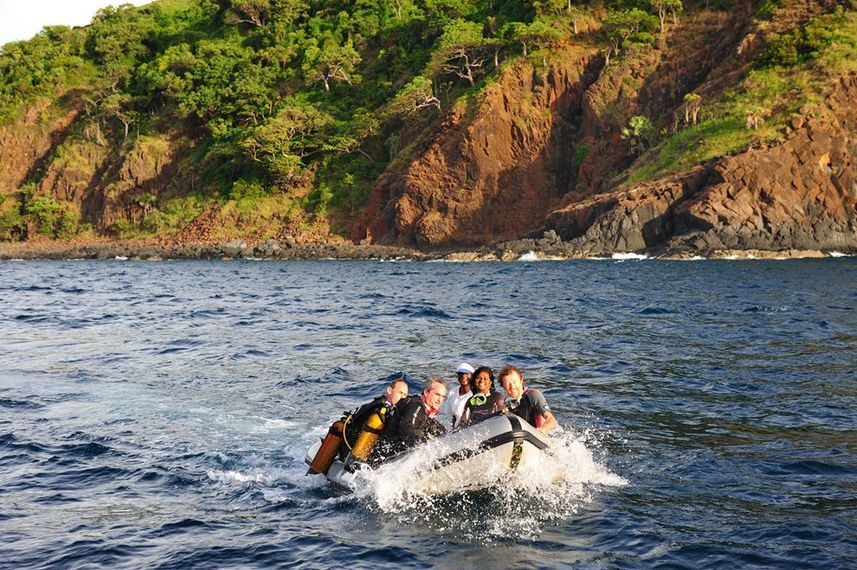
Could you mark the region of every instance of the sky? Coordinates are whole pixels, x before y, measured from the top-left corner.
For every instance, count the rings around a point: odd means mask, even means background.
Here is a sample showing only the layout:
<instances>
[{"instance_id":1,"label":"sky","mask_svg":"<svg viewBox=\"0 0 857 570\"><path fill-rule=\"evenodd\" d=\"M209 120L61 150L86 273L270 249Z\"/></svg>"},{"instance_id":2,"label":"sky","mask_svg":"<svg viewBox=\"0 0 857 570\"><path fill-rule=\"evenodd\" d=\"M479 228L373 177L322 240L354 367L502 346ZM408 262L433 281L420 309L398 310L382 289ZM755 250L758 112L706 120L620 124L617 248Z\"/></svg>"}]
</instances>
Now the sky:
<instances>
[{"instance_id":1,"label":"sky","mask_svg":"<svg viewBox=\"0 0 857 570\"><path fill-rule=\"evenodd\" d=\"M43 27L50 25L66 25L71 27L89 24L92 18L99 9L105 6L112 5L116 6L127 3L139 6L150 2L153 0L0 0L0 46L12 41L29 39L39 32Z\"/></svg>"}]
</instances>

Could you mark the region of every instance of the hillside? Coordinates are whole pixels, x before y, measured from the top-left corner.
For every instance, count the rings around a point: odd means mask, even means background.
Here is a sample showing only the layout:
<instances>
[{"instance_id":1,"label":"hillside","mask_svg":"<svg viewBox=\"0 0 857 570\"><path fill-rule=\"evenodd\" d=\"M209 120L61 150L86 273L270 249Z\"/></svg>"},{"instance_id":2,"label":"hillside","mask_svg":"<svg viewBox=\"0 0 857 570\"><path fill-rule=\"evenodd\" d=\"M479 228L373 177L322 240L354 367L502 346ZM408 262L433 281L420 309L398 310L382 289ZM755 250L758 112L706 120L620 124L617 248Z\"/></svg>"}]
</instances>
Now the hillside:
<instances>
[{"instance_id":1,"label":"hillside","mask_svg":"<svg viewBox=\"0 0 857 570\"><path fill-rule=\"evenodd\" d=\"M161 0L140 8L107 8L85 28L50 27L31 40L3 45L0 61L0 241L148 239L163 244L212 243L239 239L255 243L394 245L436 251L501 243L509 249L535 247L561 255L600 255L624 251L711 255L721 250L811 250L857 252L857 5L851 0L536 2L304 2L297 0Z\"/></svg>"}]
</instances>

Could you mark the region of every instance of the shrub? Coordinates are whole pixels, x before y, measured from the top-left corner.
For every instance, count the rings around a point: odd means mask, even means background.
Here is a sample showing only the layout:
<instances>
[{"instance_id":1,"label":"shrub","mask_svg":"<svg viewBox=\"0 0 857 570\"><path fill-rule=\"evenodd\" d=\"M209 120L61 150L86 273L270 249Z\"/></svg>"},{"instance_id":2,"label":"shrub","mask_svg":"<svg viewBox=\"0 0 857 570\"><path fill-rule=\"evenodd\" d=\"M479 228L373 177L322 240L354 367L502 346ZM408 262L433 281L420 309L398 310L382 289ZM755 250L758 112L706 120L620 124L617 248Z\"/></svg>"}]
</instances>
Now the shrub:
<instances>
[{"instance_id":1,"label":"shrub","mask_svg":"<svg viewBox=\"0 0 857 570\"><path fill-rule=\"evenodd\" d=\"M768 40L767 47L756 63L758 68L771 67L791 67L802 64L815 59L830 46L835 42L842 42L854 45L855 39L843 29L846 23L846 18L840 6L834 13L818 17L809 21L806 26L791 31L785 34L773 34Z\"/></svg>"},{"instance_id":2,"label":"shrub","mask_svg":"<svg viewBox=\"0 0 857 570\"><path fill-rule=\"evenodd\" d=\"M26 227L26 220L21 214L18 207L0 214L0 241L11 241L19 239L24 235Z\"/></svg>"},{"instance_id":3,"label":"shrub","mask_svg":"<svg viewBox=\"0 0 857 570\"><path fill-rule=\"evenodd\" d=\"M60 237L60 234L65 232L70 221L64 207L51 198L46 196L39 196L27 205L27 212L31 218L37 225L37 232L52 237Z\"/></svg>"}]
</instances>

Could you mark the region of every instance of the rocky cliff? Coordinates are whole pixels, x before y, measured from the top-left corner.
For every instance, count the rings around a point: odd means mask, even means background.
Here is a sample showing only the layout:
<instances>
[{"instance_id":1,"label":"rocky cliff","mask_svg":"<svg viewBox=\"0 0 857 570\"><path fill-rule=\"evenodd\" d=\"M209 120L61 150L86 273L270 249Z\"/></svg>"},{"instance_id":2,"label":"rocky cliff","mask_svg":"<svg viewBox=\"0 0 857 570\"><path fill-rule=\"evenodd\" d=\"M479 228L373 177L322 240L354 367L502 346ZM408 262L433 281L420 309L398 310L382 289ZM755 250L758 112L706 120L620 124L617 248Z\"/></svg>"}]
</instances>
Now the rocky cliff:
<instances>
[{"instance_id":1,"label":"rocky cliff","mask_svg":"<svg viewBox=\"0 0 857 570\"><path fill-rule=\"evenodd\" d=\"M770 20L757 19L757 2L738 0L730 13L695 9L649 47L631 47L608 63L598 30L582 30L578 41L567 41L547 58L516 57L481 87L443 109L442 118L411 139L374 183L365 211L331 218L313 210L311 183L254 199L252 208L223 198L223 189L213 189L169 223L169 244L240 239L259 244L273 238L291 243L342 243L331 227L365 245L397 246L442 251L520 240L519 246L549 249L561 255L604 255L616 252L655 252L712 255L719 250L770 250L803 249L857 252L857 73L818 79L818 102L801 107L774 143L757 141L736 154L711 158L658 180L629 185L629 173L643 158L621 132L635 114L653 118L661 133L677 131L686 108L682 97L692 93L712 101L740 83L764 48L766 36L799 28L814 16L834 10L836 0L792 0ZM67 206L98 235L116 236L122 227L141 228L154 208L166 211L172 198L193 198L204 182L195 149L207 143L184 124L146 136L125 133L90 114L86 93L77 89L53 101L40 101L13 123L0 128L0 215L26 202L22 187L34 196L48 196Z\"/></svg>"},{"instance_id":2,"label":"rocky cliff","mask_svg":"<svg viewBox=\"0 0 857 570\"><path fill-rule=\"evenodd\" d=\"M568 46L556 63L547 69L535 67L527 62L516 63L504 72L498 82L486 88L478 99L469 99L454 106L441 126L418 145L411 158L397 160L377 181L366 212L355 228L353 237L383 244L416 245L427 247L482 244L518 237L542 225L545 213L558 205L568 186L572 168L568 151L574 144L568 118L580 109L586 86L594 81L598 58L595 49Z\"/></svg>"},{"instance_id":3,"label":"rocky cliff","mask_svg":"<svg viewBox=\"0 0 857 570\"><path fill-rule=\"evenodd\" d=\"M708 11L689 18L655 50L643 51L605 69L602 54L570 45L547 71L523 61L507 69L496 84L486 89L475 108L455 107L442 126L417 144L412 157L394 164L377 182L366 214L355 228L354 238L379 243L444 248L491 243L549 231L564 242L561 252L568 255L601 255L616 252L660 251L705 254L724 249L782 250L786 249L857 250L857 187L855 181L857 87L855 75L847 75L825 88L823 103L805 106L792 119L782 142L774 145L757 144L745 152L705 163L657 182L628 187L618 175L636 159L620 131L632 115L678 116L683 112L682 95L693 91L710 97L737 83L760 52L762 32L786 31L833 7L833 2L796 2L769 23L753 20L752 4L746 2L736 21Z\"/></svg>"},{"instance_id":4,"label":"rocky cliff","mask_svg":"<svg viewBox=\"0 0 857 570\"><path fill-rule=\"evenodd\" d=\"M33 182L33 195L48 196L74 208L82 221L106 232L116 220L140 221L148 208L146 196L167 196L185 193L194 187L194 173L182 168L182 159L190 153L191 142L180 132L167 133L157 137L132 136L123 141L108 141L98 122L86 117L85 93L74 91L52 102L44 100L27 111L22 120L0 130L0 196L15 196L25 183Z\"/></svg>"},{"instance_id":5,"label":"rocky cliff","mask_svg":"<svg viewBox=\"0 0 857 570\"><path fill-rule=\"evenodd\" d=\"M603 254L611 252L662 249L708 253L720 249L750 249L773 250L796 249L853 250L857 244L857 115L857 76L851 75L841 79L821 105L804 107L802 114L794 118L784 143L770 148L757 148L698 167L684 174L624 191L600 195L552 212L547 216L546 225L583 254Z\"/></svg>"}]
</instances>

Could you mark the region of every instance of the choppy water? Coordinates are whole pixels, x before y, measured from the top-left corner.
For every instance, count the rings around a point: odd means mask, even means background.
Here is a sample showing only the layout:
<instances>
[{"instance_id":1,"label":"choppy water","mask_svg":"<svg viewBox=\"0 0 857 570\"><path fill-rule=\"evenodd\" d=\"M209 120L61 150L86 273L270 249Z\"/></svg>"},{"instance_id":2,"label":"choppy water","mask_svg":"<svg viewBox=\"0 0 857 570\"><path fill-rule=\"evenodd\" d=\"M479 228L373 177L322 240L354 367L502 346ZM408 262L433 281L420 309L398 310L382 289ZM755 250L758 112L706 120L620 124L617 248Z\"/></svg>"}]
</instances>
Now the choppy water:
<instances>
[{"instance_id":1,"label":"choppy water","mask_svg":"<svg viewBox=\"0 0 857 570\"><path fill-rule=\"evenodd\" d=\"M854 568L857 542L857 259L806 261L603 261L459 264L358 262L8 262L0 264L0 498L0 567L185 567L510 567L648 568L759 567ZM523 368L530 384L542 388L564 428L554 442L569 473L563 482L512 481L504 488L428 500L406 496L394 481L376 481L355 495L343 495L304 471L303 454L333 417L381 392L380 378L401 369L417 380L432 372L450 374L459 360L496 367L511 361Z\"/></svg>"}]
</instances>

